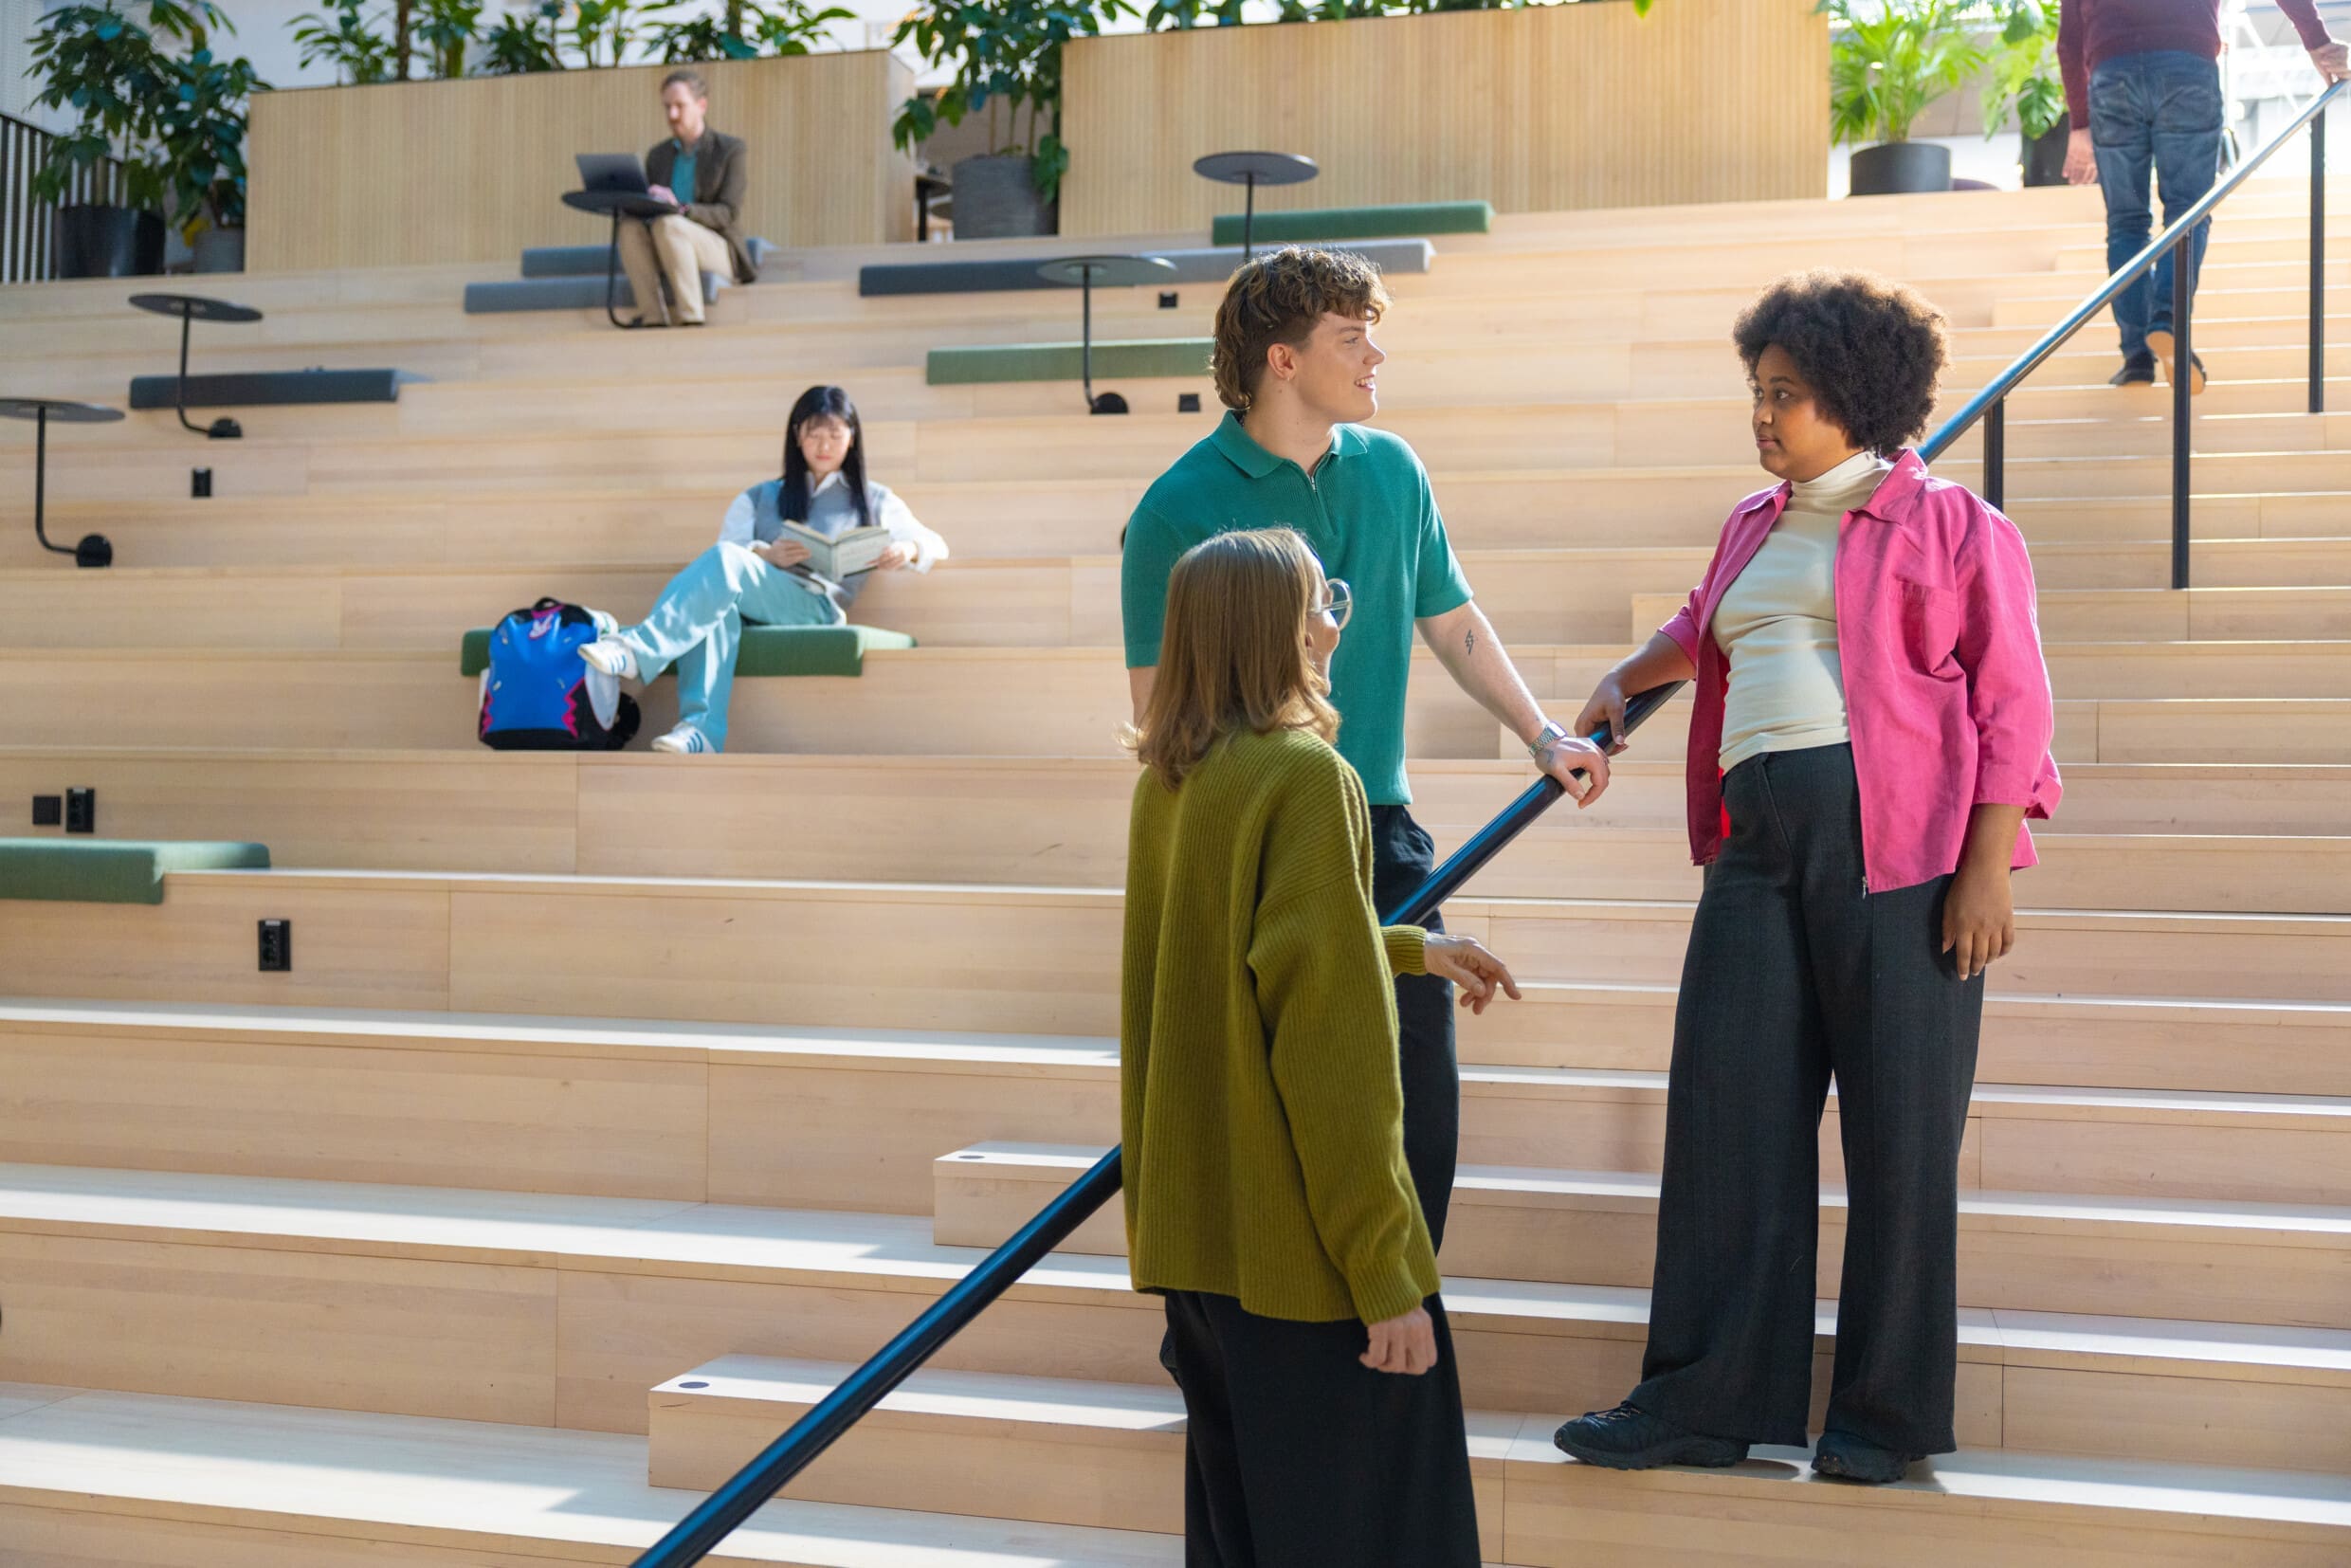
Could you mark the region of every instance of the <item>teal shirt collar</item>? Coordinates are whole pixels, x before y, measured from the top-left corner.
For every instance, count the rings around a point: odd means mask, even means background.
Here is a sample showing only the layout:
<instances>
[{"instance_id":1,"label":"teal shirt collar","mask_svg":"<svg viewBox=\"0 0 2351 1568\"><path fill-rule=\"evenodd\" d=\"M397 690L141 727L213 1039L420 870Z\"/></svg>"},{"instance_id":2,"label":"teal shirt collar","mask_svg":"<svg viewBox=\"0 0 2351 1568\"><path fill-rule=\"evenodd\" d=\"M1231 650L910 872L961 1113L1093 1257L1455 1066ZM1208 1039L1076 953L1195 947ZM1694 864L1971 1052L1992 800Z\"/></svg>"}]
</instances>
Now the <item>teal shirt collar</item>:
<instances>
[{"instance_id":1,"label":"teal shirt collar","mask_svg":"<svg viewBox=\"0 0 2351 1568\"><path fill-rule=\"evenodd\" d=\"M1284 465L1297 466L1262 447L1245 430L1239 411L1229 410L1211 436L1212 443L1230 461L1252 480L1263 480ZM1365 449L1364 438L1356 427L1342 424L1333 428L1332 444L1326 463Z\"/></svg>"}]
</instances>

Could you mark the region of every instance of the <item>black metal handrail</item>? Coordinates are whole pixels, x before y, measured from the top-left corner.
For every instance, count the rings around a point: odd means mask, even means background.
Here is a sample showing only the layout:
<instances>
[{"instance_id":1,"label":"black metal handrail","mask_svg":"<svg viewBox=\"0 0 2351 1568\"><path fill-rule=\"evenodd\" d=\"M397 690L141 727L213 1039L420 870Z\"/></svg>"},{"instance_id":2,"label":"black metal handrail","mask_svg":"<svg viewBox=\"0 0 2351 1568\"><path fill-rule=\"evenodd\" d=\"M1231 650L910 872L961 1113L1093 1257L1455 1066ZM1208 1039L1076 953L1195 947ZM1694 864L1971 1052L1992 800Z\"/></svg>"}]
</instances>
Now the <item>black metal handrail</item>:
<instances>
[{"instance_id":1,"label":"black metal handrail","mask_svg":"<svg viewBox=\"0 0 2351 1568\"><path fill-rule=\"evenodd\" d=\"M890 1341L636 1559L636 1568L685 1568L700 1561L743 1522L1121 1190L1122 1150L1114 1148ZM1382 919L1386 924L1420 923L1565 793L1559 782L1546 775L1537 780ZM1626 704L1624 734L1630 735L1685 684L1675 682L1636 694ZM1605 726L1590 738L1605 742Z\"/></svg>"},{"instance_id":2,"label":"black metal handrail","mask_svg":"<svg viewBox=\"0 0 2351 1568\"><path fill-rule=\"evenodd\" d=\"M2308 412L2324 411L2324 157L2325 110L2351 83L2332 82L2285 128L2242 161L2181 216L1930 435L1918 450L1930 464L1980 419L1984 423L1981 494L1995 507L2004 504L2005 397L2168 251L2179 250L2173 271L2175 351L2173 369L2172 589L2190 587L2191 467L2191 308L2195 268L2192 237L2196 228L2287 140L2307 126L2310 137Z\"/></svg>"},{"instance_id":3,"label":"black metal handrail","mask_svg":"<svg viewBox=\"0 0 2351 1568\"><path fill-rule=\"evenodd\" d=\"M35 173L46 162L56 137L42 127L0 114L0 283L44 281L53 276L52 222L58 206L79 203L118 204L127 198L123 164L110 158L71 171L62 205L38 200L31 190Z\"/></svg>"}]
</instances>

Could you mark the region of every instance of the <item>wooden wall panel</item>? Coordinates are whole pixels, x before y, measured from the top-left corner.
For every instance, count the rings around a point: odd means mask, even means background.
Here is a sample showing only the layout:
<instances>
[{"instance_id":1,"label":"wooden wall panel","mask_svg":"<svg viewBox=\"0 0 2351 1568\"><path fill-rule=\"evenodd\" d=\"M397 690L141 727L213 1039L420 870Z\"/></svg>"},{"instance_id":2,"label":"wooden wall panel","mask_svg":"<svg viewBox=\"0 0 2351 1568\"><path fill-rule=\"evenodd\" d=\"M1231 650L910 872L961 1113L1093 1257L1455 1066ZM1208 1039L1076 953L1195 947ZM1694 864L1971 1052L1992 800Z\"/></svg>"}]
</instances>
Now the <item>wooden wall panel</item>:
<instances>
[{"instance_id":1,"label":"wooden wall panel","mask_svg":"<svg viewBox=\"0 0 2351 1568\"><path fill-rule=\"evenodd\" d=\"M511 275L523 246L601 242L609 231L602 221L561 206L559 192L577 188L574 153L647 150L664 135L657 90L666 66L257 93L250 130L249 264L257 270L461 262L503 263ZM704 64L713 125L747 140L752 155L743 230L789 246L883 243L912 238L913 164L890 145L890 120L912 86L911 72L886 50Z\"/></svg>"},{"instance_id":2,"label":"wooden wall panel","mask_svg":"<svg viewBox=\"0 0 2351 1568\"><path fill-rule=\"evenodd\" d=\"M1193 174L1193 160L1213 151L1266 147L1315 156L1323 172L1314 183L1260 193L1261 210L1484 198L1503 212L1826 196L1828 29L1810 0L1662 0L1645 20L1622 0L1332 23L1254 26L1082 41L1067 49L1065 130L1072 159L1061 203L1063 232L1073 235L1201 230L1220 212L1241 210L1241 193Z\"/></svg>"}]
</instances>

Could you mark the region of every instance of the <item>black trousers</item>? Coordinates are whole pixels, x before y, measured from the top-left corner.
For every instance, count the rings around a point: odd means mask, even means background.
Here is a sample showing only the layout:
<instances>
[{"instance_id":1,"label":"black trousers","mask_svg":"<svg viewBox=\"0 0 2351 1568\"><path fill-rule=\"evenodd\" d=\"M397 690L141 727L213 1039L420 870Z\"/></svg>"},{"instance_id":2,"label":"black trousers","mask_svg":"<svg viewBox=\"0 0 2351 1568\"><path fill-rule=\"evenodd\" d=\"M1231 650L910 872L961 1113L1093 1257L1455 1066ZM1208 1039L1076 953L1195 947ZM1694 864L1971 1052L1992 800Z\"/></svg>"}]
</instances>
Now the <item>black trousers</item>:
<instances>
[{"instance_id":1,"label":"black trousers","mask_svg":"<svg viewBox=\"0 0 2351 1568\"><path fill-rule=\"evenodd\" d=\"M1865 893L1857 788L1850 745L1761 755L1734 768L1723 783L1732 830L1704 885L1691 932L1677 1010L1649 1336L1634 1406L1701 1433L1754 1443L1803 1445L1812 1386L1817 1229L1818 1126L1831 1076L1837 1084L1849 1197L1838 1328L1826 1427L1914 1456L1954 1449L1958 1161L1977 1058L1984 980L1959 981L1953 957L1939 951L1946 879L1894 891Z\"/></svg>"},{"instance_id":2,"label":"black trousers","mask_svg":"<svg viewBox=\"0 0 2351 1568\"><path fill-rule=\"evenodd\" d=\"M1460 1094L1450 982L1433 976L1407 975L1395 979L1404 1112L1404 1151L1433 1245L1442 1247L1457 1159ZM1434 865L1434 843L1402 805L1372 806L1375 897L1383 920L1426 879ZM1442 917L1432 914L1421 922L1431 931L1443 931Z\"/></svg>"},{"instance_id":3,"label":"black trousers","mask_svg":"<svg viewBox=\"0 0 2351 1568\"><path fill-rule=\"evenodd\" d=\"M1421 1377L1377 1373L1359 1364L1367 1335L1358 1322L1300 1322L1255 1316L1228 1296L1176 1291L1166 1296L1167 1335L1187 1405L1186 1568L1478 1568L1481 1561L1457 1365L1441 1300L1428 1300L1441 1359Z\"/></svg>"}]
</instances>

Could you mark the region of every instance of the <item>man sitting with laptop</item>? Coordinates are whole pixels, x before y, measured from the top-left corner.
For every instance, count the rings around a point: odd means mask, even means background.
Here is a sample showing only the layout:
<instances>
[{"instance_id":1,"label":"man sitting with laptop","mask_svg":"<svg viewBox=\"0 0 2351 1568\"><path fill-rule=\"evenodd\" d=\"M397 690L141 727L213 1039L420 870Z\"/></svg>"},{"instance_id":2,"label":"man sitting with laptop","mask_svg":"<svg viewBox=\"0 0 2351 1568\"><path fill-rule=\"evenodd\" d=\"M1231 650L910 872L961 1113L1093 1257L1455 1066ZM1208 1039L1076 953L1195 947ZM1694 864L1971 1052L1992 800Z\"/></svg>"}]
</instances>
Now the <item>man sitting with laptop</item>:
<instances>
[{"instance_id":1,"label":"man sitting with laptop","mask_svg":"<svg viewBox=\"0 0 2351 1568\"><path fill-rule=\"evenodd\" d=\"M717 272L747 284L756 272L738 225L747 179L745 143L707 126L707 87L699 72L682 67L664 77L660 97L673 136L651 148L644 162L650 196L676 205L678 212L647 219L623 218L619 227L620 256L635 299L640 325L701 326L705 322L702 273Z\"/></svg>"}]
</instances>

